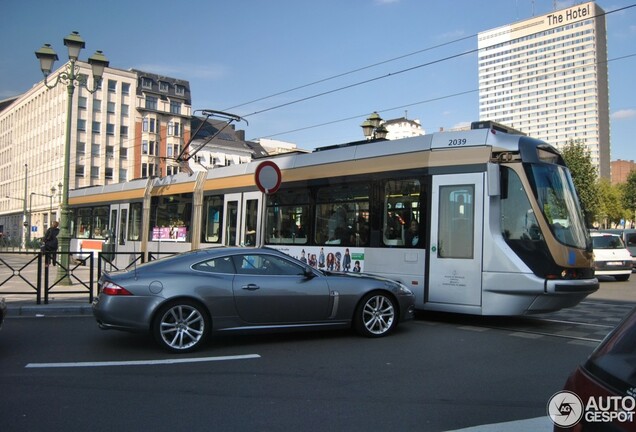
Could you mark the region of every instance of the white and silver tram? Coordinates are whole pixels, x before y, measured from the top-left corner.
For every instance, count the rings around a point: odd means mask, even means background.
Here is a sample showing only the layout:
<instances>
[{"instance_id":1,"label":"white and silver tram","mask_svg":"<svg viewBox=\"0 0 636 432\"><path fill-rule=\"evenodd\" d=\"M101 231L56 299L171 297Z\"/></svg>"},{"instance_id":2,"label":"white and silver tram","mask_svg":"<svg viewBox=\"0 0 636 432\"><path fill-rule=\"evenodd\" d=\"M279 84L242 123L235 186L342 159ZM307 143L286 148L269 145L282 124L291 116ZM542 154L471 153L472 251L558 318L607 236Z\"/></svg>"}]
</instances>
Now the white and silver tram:
<instances>
[{"instance_id":1,"label":"white and silver tram","mask_svg":"<svg viewBox=\"0 0 636 432\"><path fill-rule=\"evenodd\" d=\"M265 196L256 188L254 174L261 161L218 168L192 175L183 174L71 191L73 250L100 250L107 229L115 246L117 260L128 259L119 253L174 253L192 249L228 245L264 245L279 249L319 269L349 272L367 272L399 280L415 291L417 309L484 315L516 315L545 312L573 306L600 287L593 273L591 244L570 174L557 150L546 143L487 122L474 124L470 131L444 132L398 140L361 142L322 148L310 153L296 153L272 157L283 175L279 191Z\"/></svg>"}]
</instances>

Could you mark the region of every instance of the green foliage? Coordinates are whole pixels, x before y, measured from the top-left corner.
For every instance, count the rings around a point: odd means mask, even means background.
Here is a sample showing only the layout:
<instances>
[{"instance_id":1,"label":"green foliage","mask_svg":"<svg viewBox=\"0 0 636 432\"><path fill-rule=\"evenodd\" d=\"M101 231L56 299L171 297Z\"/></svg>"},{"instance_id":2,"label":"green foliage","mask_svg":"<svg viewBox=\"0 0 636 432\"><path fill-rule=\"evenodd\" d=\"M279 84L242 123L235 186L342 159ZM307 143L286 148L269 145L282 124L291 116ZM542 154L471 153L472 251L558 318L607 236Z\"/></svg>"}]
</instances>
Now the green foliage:
<instances>
[{"instance_id":1,"label":"green foliage","mask_svg":"<svg viewBox=\"0 0 636 432\"><path fill-rule=\"evenodd\" d=\"M612 185L608 179L600 179L598 183L599 196L600 202L598 218L603 221L606 220L611 224L616 224L620 223L621 219L631 219L628 212L624 206L623 188L617 185Z\"/></svg>"},{"instance_id":2,"label":"green foliage","mask_svg":"<svg viewBox=\"0 0 636 432\"><path fill-rule=\"evenodd\" d=\"M596 169L593 165L589 153L583 144L579 141L570 140L570 142L563 148L561 152L568 167L571 172L573 181L583 210L586 223L588 226L592 226L593 222L598 219L599 213L601 208L600 197L597 179L598 177Z\"/></svg>"},{"instance_id":3,"label":"green foliage","mask_svg":"<svg viewBox=\"0 0 636 432\"><path fill-rule=\"evenodd\" d=\"M625 207L630 211L630 215L633 215L636 210L636 171L631 171L628 176L626 184L624 184L623 188L623 192Z\"/></svg>"}]
</instances>

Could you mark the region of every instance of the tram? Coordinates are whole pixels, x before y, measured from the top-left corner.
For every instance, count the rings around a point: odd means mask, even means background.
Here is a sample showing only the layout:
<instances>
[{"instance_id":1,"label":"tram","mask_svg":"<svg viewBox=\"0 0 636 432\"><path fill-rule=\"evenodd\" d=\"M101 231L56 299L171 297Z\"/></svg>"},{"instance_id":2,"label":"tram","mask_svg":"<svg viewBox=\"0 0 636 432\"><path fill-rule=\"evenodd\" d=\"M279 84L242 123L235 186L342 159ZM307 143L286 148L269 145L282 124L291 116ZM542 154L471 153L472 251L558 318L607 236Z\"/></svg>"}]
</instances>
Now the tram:
<instances>
[{"instance_id":1,"label":"tram","mask_svg":"<svg viewBox=\"0 0 636 432\"><path fill-rule=\"evenodd\" d=\"M124 253L177 253L197 248L262 245L275 248L322 270L374 273L404 283L415 293L417 309L481 315L520 315L553 311L573 306L600 287L592 269L592 247L571 177L559 152L553 146L492 122L474 122L470 130L438 133L397 140L375 140L319 148L311 153L291 153L189 175L185 173L70 191L69 203L72 211L71 251L100 251L107 234L117 253L114 260L130 259ZM256 188L255 172L262 160L272 161L279 167L283 180L277 192L265 195Z\"/></svg>"}]
</instances>

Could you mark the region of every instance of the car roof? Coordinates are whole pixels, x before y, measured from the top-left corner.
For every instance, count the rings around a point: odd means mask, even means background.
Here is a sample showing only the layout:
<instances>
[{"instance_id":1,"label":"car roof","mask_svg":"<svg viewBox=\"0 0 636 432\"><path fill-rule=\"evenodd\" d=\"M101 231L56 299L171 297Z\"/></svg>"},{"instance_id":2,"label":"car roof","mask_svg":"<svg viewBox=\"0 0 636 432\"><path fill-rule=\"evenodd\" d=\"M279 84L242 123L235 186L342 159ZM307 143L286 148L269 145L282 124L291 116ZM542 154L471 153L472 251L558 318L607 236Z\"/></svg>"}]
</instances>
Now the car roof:
<instances>
[{"instance_id":1,"label":"car roof","mask_svg":"<svg viewBox=\"0 0 636 432\"><path fill-rule=\"evenodd\" d=\"M593 237L598 237L609 236L620 237L618 234L605 232L590 232L590 235Z\"/></svg>"}]
</instances>

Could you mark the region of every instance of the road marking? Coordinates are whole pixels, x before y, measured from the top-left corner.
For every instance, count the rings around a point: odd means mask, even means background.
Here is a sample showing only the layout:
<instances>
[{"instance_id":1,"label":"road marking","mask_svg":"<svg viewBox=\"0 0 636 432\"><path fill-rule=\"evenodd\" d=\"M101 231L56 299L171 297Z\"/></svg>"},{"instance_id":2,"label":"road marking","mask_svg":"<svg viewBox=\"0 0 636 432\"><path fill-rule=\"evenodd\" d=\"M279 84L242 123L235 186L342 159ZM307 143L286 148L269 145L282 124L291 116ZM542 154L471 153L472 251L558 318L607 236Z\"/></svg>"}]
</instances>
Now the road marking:
<instances>
[{"instance_id":1,"label":"road marking","mask_svg":"<svg viewBox=\"0 0 636 432\"><path fill-rule=\"evenodd\" d=\"M133 366L156 365L191 363L221 361L250 359L260 358L261 356L257 354L249 354L245 355L209 357L195 358L181 358L157 360L127 361L90 362L78 362L56 363L29 363L24 368L63 368L86 367L100 367L123 366Z\"/></svg>"}]
</instances>

